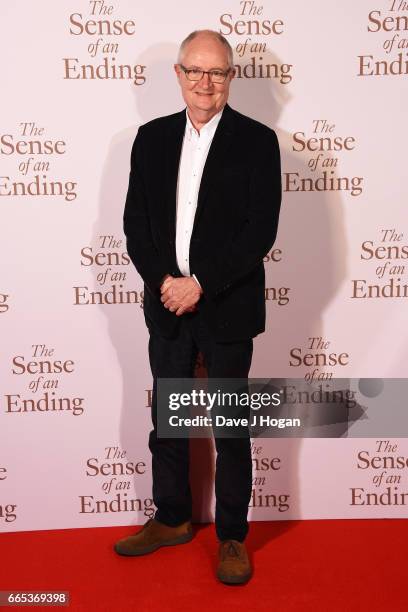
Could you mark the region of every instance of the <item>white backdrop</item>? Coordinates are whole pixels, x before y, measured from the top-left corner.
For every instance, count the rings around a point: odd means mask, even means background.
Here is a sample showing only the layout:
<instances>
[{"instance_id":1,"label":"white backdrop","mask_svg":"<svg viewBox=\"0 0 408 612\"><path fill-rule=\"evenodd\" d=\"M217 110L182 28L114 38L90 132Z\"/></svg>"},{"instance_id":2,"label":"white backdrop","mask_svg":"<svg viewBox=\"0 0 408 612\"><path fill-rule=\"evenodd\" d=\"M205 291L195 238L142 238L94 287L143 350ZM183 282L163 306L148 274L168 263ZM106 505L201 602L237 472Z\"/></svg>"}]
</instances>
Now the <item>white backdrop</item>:
<instances>
[{"instance_id":1,"label":"white backdrop","mask_svg":"<svg viewBox=\"0 0 408 612\"><path fill-rule=\"evenodd\" d=\"M37 2L1 2L0 15L2 110L0 117L0 334L0 530L9 531L143 523L152 512L149 438L151 377L147 357L147 336L143 316L143 283L125 255L122 216L128 178L131 146L140 123L184 108L173 70L179 42L194 28L221 30L233 46L239 75L232 84L230 106L275 128L281 147L284 194L278 238L267 260L267 332L256 339L251 377L406 377L408 368L407 271L406 173L408 41L408 3L394 0L343 2L266 0L262 3L209 0L199 8L192 3L66 0ZM250 514L252 520L407 516L407 508L388 492L408 492L406 469L376 469L357 457L363 450L376 457L408 455L407 440L343 439L254 440L254 488ZM209 441L196 441L192 450L196 519L212 518L213 453ZM343 364L325 368L303 365L295 355L345 353Z\"/></svg>"}]
</instances>

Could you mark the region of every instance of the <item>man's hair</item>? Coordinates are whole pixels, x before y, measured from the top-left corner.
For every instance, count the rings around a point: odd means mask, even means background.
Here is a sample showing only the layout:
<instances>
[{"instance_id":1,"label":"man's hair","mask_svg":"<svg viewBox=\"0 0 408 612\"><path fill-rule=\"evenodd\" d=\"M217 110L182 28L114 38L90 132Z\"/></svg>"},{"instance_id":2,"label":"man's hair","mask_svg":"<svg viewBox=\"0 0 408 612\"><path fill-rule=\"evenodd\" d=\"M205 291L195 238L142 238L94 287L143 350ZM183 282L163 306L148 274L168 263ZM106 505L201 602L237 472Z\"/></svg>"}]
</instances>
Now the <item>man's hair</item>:
<instances>
[{"instance_id":1,"label":"man's hair","mask_svg":"<svg viewBox=\"0 0 408 612\"><path fill-rule=\"evenodd\" d=\"M194 39L198 36L202 34L208 35L219 41L226 49L228 57L229 68L233 68L233 51L231 46L227 39L223 35L216 31L208 29L202 30L196 30L190 33L182 42L179 49L177 61L180 63L186 46Z\"/></svg>"}]
</instances>

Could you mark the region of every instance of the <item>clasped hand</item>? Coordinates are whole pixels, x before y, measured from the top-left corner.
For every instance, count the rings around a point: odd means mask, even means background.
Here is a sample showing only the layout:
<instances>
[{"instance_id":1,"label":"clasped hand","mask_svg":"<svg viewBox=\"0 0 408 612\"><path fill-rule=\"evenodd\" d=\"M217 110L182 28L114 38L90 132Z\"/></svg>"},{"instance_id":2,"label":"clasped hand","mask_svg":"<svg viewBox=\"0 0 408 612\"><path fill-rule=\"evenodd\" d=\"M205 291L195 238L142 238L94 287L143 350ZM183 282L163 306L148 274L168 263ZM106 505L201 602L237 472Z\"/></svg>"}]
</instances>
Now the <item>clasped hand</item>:
<instances>
[{"instance_id":1,"label":"clasped hand","mask_svg":"<svg viewBox=\"0 0 408 612\"><path fill-rule=\"evenodd\" d=\"M180 316L186 312L192 312L196 309L196 305L201 297L202 290L193 277L184 277L176 278L168 274L161 286L161 300L165 308L179 316Z\"/></svg>"}]
</instances>

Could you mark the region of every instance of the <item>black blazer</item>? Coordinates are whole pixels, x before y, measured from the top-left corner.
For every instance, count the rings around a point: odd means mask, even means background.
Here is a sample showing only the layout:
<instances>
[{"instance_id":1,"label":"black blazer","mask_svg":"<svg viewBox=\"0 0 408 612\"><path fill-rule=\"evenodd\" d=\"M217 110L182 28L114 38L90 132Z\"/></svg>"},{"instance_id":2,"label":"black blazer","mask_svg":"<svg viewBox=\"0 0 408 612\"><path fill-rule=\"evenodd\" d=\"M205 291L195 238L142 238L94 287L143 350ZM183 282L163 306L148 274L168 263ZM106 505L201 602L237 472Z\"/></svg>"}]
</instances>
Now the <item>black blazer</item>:
<instances>
[{"instance_id":1,"label":"black blazer","mask_svg":"<svg viewBox=\"0 0 408 612\"><path fill-rule=\"evenodd\" d=\"M275 132L266 126L237 112L226 105L214 136L203 171L190 246L190 273L196 275L204 291L198 306L213 332L217 341L234 341L252 338L265 330L265 278L263 258L273 245L277 231L281 199L281 179L279 146ZM176 193L179 163L186 122L186 115L184 111L150 121L139 128L132 150L130 178L124 214L124 231L127 238L128 254L145 283L144 310L147 326L152 326L164 336L170 337L176 332L180 318L166 309L160 301L160 285L165 274L182 276L177 266L175 244L176 212Z\"/></svg>"}]
</instances>

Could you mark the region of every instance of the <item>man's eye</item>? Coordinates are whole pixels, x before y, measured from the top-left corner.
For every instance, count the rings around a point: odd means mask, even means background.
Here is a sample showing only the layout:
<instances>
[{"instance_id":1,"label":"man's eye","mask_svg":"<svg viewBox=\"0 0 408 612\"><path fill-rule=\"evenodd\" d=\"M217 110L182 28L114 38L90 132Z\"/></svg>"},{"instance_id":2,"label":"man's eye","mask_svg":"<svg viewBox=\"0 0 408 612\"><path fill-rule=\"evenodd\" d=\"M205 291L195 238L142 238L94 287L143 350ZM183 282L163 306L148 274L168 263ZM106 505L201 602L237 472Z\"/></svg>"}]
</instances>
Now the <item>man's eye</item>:
<instances>
[{"instance_id":1,"label":"man's eye","mask_svg":"<svg viewBox=\"0 0 408 612\"><path fill-rule=\"evenodd\" d=\"M224 73L223 72L218 70L213 70L215 71L211 71L211 74L216 77L223 77L224 75Z\"/></svg>"},{"instance_id":2,"label":"man's eye","mask_svg":"<svg viewBox=\"0 0 408 612\"><path fill-rule=\"evenodd\" d=\"M190 68L189 73L194 76L195 75L199 75L201 72L201 70L197 69L191 69Z\"/></svg>"}]
</instances>

